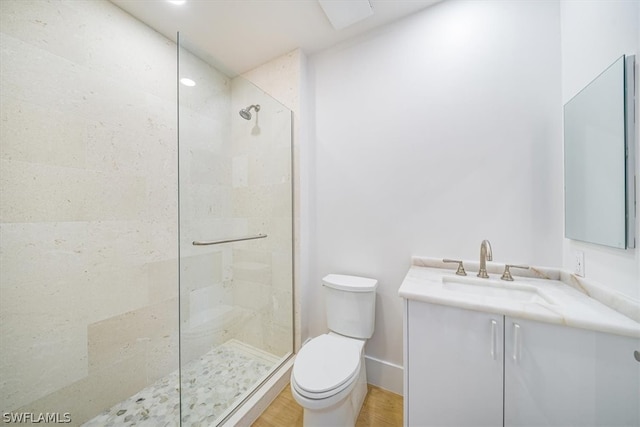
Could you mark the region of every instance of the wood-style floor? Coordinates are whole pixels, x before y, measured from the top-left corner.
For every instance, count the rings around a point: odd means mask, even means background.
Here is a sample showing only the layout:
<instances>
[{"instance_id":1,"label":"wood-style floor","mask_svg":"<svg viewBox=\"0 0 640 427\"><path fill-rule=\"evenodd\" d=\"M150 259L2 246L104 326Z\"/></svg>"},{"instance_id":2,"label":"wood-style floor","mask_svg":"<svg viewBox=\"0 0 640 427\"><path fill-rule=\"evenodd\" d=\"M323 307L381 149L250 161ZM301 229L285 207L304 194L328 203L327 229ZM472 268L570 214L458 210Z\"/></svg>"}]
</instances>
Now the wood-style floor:
<instances>
[{"instance_id":1,"label":"wood-style floor","mask_svg":"<svg viewBox=\"0 0 640 427\"><path fill-rule=\"evenodd\" d=\"M396 394L372 385L368 385L368 392L356 423L356 427L375 427L402 426L403 416L403 397ZM252 426L257 427L298 427L303 425L303 408L292 398L289 383Z\"/></svg>"}]
</instances>

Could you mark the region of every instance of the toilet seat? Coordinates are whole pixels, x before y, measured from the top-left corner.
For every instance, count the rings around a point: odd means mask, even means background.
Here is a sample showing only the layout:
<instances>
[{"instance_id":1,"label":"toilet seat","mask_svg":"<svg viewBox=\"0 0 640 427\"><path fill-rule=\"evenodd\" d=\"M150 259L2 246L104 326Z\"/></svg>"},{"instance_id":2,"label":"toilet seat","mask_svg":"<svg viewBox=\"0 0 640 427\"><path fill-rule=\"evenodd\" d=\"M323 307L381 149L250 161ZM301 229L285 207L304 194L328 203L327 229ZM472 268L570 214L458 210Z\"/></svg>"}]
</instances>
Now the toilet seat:
<instances>
[{"instance_id":1,"label":"toilet seat","mask_svg":"<svg viewBox=\"0 0 640 427\"><path fill-rule=\"evenodd\" d=\"M292 384L300 394L310 399L323 399L337 394L352 384L359 373L360 367L362 345L348 338L340 337L334 335L326 334L313 339L303 346L297 356L293 367L292 378Z\"/></svg>"}]
</instances>

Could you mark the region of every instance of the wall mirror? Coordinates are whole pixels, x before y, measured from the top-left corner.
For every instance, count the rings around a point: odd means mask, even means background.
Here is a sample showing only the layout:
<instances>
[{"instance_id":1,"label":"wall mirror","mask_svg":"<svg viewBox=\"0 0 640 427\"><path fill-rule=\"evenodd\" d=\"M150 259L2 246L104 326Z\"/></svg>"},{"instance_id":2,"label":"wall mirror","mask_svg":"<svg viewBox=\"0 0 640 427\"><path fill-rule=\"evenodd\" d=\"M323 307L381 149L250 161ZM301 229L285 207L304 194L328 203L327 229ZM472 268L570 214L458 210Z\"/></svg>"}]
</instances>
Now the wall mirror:
<instances>
[{"instance_id":1,"label":"wall mirror","mask_svg":"<svg viewBox=\"0 0 640 427\"><path fill-rule=\"evenodd\" d=\"M611 65L568 102L564 105L564 157L565 201L565 238L625 249L636 247L635 212L636 177L635 172L635 125L634 120L635 56L622 56Z\"/></svg>"}]
</instances>

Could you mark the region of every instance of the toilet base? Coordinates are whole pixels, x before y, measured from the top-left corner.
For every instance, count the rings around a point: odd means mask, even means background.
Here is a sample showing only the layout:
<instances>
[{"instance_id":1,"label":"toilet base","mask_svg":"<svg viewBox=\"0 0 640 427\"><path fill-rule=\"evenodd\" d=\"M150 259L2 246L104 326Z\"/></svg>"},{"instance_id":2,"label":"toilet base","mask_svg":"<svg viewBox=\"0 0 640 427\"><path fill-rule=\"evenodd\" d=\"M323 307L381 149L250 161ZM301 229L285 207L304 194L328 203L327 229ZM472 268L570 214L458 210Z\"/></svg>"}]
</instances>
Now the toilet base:
<instances>
[{"instance_id":1,"label":"toilet base","mask_svg":"<svg viewBox=\"0 0 640 427\"><path fill-rule=\"evenodd\" d=\"M303 418L303 423L304 427L354 427L368 390L367 386L366 369L364 364L364 360L362 360L361 366L356 385L346 398L332 406L319 410L311 410L304 407Z\"/></svg>"}]
</instances>

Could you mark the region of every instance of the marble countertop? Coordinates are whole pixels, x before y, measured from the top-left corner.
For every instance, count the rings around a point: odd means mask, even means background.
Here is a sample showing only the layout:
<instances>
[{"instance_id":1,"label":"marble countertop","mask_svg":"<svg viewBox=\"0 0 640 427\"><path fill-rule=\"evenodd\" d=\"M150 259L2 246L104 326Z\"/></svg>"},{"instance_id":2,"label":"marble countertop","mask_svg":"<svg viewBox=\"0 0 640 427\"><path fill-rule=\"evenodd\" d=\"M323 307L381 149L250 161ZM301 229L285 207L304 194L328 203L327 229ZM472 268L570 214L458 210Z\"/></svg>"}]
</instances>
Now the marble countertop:
<instances>
[{"instance_id":1,"label":"marble countertop","mask_svg":"<svg viewBox=\"0 0 640 427\"><path fill-rule=\"evenodd\" d=\"M442 262L440 258L412 257L412 265L399 289L399 295L403 298L516 317L615 334L640 338L640 303L624 295L559 269L539 267L532 267L528 270L511 269L514 282L507 282L500 280L505 264L487 262L487 270L490 276L487 280L487 285L535 288L539 296L529 301L521 301L485 295L481 292L471 294L450 289L444 282L477 282L476 273L479 267L477 261L463 261L468 276L456 276L455 272L457 265Z\"/></svg>"}]
</instances>

